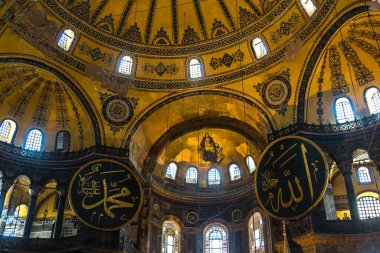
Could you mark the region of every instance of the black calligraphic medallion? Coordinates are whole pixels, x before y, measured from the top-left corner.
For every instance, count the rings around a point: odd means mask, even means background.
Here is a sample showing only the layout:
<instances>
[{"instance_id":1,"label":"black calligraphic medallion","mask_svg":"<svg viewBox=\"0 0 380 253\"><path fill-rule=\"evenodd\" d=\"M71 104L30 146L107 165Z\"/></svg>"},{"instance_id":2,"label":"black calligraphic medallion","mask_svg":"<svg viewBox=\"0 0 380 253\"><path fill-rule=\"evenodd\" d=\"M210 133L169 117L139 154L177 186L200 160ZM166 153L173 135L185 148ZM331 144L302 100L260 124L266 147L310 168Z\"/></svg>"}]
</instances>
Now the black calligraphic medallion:
<instances>
[{"instance_id":1,"label":"black calligraphic medallion","mask_svg":"<svg viewBox=\"0 0 380 253\"><path fill-rule=\"evenodd\" d=\"M326 189L328 180L328 167L326 159L321 149L313 142L305 138L296 136L288 136L279 139L270 144L263 153L260 159L255 175L255 188L257 197L261 206L272 216L278 219L285 220L296 219L305 215L315 207L322 199Z\"/></svg>"},{"instance_id":2,"label":"black calligraphic medallion","mask_svg":"<svg viewBox=\"0 0 380 253\"><path fill-rule=\"evenodd\" d=\"M107 231L111 231L119 229L123 226L134 220L141 207L142 201L142 188L140 183L137 178L131 170L121 163L115 161L104 159L89 162L79 169L72 178L69 189L69 199L71 207L81 222L90 227L98 230Z\"/></svg>"}]
</instances>

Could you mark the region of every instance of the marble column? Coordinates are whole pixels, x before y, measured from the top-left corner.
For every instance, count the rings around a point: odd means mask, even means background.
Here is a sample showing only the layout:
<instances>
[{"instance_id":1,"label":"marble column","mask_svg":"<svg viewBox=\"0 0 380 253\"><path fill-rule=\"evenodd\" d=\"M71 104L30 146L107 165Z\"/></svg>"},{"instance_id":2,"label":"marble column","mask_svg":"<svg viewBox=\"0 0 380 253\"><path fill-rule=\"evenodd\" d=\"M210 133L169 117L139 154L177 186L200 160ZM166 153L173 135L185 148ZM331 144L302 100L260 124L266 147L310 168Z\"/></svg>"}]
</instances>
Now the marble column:
<instances>
[{"instance_id":1,"label":"marble column","mask_svg":"<svg viewBox=\"0 0 380 253\"><path fill-rule=\"evenodd\" d=\"M333 194L333 188L331 183L329 182L325 193L323 197L323 202L325 211L326 219L329 220L337 220L336 210L334 197Z\"/></svg>"},{"instance_id":2,"label":"marble column","mask_svg":"<svg viewBox=\"0 0 380 253\"><path fill-rule=\"evenodd\" d=\"M2 217L3 207L4 209L5 198L8 191L12 185L12 182L8 180L4 179L3 178L2 184L0 190L0 218Z\"/></svg>"},{"instance_id":3,"label":"marble column","mask_svg":"<svg viewBox=\"0 0 380 253\"><path fill-rule=\"evenodd\" d=\"M343 173L347 195L349 207L351 215L352 220L359 220L359 214L357 204L356 196L352 179L352 171L344 171Z\"/></svg>"},{"instance_id":4,"label":"marble column","mask_svg":"<svg viewBox=\"0 0 380 253\"><path fill-rule=\"evenodd\" d=\"M32 186L31 186L29 190L30 194L30 201L29 201L27 214L24 228L23 235L24 238L29 238L31 231L35 215L35 209L37 200L40 190L38 187Z\"/></svg>"},{"instance_id":5,"label":"marble column","mask_svg":"<svg viewBox=\"0 0 380 253\"><path fill-rule=\"evenodd\" d=\"M56 238L60 238L61 236L62 229L63 223L65 206L67 197L67 190L65 189L60 189L58 190L59 198L58 205L58 209L56 218L55 223L54 233L53 237Z\"/></svg>"}]
</instances>

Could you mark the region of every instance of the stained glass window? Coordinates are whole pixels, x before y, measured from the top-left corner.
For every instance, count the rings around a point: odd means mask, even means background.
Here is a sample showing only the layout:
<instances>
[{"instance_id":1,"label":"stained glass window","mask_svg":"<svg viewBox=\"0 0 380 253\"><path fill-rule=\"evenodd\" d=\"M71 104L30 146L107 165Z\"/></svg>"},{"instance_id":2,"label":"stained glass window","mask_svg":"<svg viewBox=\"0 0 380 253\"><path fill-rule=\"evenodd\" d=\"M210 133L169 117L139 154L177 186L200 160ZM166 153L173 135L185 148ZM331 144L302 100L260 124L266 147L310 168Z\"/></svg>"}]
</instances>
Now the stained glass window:
<instances>
[{"instance_id":1,"label":"stained glass window","mask_svg":"<svg viewBox=\"0 0 380 253\"><path fill-rule=\"evenodd\" d=\"M123 56L120 61L119 66L119 73L121 73L127 75L131 75L132 71L133 61L131 57L129 56Z\"/></svg>"},{"instance_id":2,"label":"stained glass window","mask_svg":"<svg viewBox=\"0 0 380 253\"><path fill-rule=\"evenodd\" d=\"M259 59L265 56L268 52L267 53L267 48L266 46L261 38L256 38L252 40L252 45L256 58Z\"/></svg>"},{"instance_id":3,"label":"stained glass window","mask_svg":"<svg viewBox=\"0 0 380 253\"><path fill-rule=\"evenodd\" d=\"M246 164L250 173L254 172L256 169L256 165L252 157L253 156L247 156L246 159Z\"/></svg>"},{"instance_id":4,"label":"stained glass window","mask_svg":"<svg viewBox=\"0 0 380 253\"><path fill-rule=\"evenodd\" d=\"M264 238L263 222L261 214L259 212L255 212L252 216L249 221L249 237L250 249L250 253L265 253Z\"/></svg>"},{"instance_id":5,"label":"stained glass window","mask_svg":"<svg viewBox=\"0 0 380 253\"><path fill-rule=\"evenodd\" d=\"M241 174L239 166L236 164L231 164L229 167L229 169L231 181L237 180L241 178Z\"/></svg>"},{"instance_id":6,"label":"stained glass window","mask_svg":"<svg viewBox=\"0 0 380 253\"><path fill-rule=\"evenodd\" d=\"M0 128L0 141L11 143L16 130L16 124L14 121L10 120L4 120L1 125Z\"/></svg>"},{"instance_id":7,"label":"stained glass window","mask_svg":"<svg viewBox=\"0 0 380 253\"><path fill-rule=\"evenodd\" d=\"M309 16L312 16L316 10L316 6L314 4L311 0L300 0L302 5L302 6L305 10Z\"/></svg>"},{"instance_id":8,"label":"stained glass window","mask_svg":"<svg viewBox=\"0 0 380 253\"><path fill-rule=\"evenodd\" d=\"M226 227L221 224L217 224L215 223L208 226L207 226L204 233L204 237L205 253L228 253L228 232Z\"/></svg>"},{"instance_id":9,"label":"stained glass window","mask_svg":"<svg viewBox=\"0 0 380 253\"><path fill-rule=\"evenodd\" d=\"M372 182L368 168L363 166L358 169L358 175L359 183L370 183Z\"/></svg>"},{"instance_id":10,"label":"stained glass window","mask_svg":"<svg viewBox=\"0 0 380 253\"><path fill-rule=\"evenodd\" d=\"M28 134L25 144L25 149L32 151L41 151L43 135L41 131L37 129L32 129Z\"/></svg>"},{"instance_id":11,"label":"stained glass window","mask_svg":"<svg viewBox=\"0 0 380 253\"><path fill-rule=\"evenodd\" d=\"M174 179L173 180L176 178L177 169L177 165L173 162L169 164L166 169L165 177L170 179Z\"/></svg>"},{"instance_id":12,"label":"stained glass window","mask_svg":"<svg viewBox=\"0 0 380 253\"><path fill-rule=\"evenodd\" d=\"M190 75L190 78L201 78L202 76L202 69L200 61L197 59L191 59L190 62L189 67L190 67L189 71Z\"/></svg>"},{"instance_id":13,"label":"stained glass window","mask_svg":"<svg viewBox=\"0 0 380 253\"><path fill-rule=\"evenodd\" d=\"M59 152L66 151L70 151L70 133L66 131L59 131L56 138L56 150Z\"/></svg>"},{"instance_id":14,"label":"stained glass window","mask_svg":"<svg viewBox=\"0 0 380 253\"><path fill-rule=\"evenodd\" d=\"M61 34L58 41L58 46L59 46L65 50L65 51L69 51L70 48L73 42L75 35L74 31L70 29L65 29Z\"/></svg>"},{"instance_id":15,"label":"stained glass window","mask_svg":"<svg viewBox=\"0 0 380 253\"><path fill-rule=\"evenodd\" d=\"M218 169L214 167L215 168L211 168L208 172L208 184L211 185L217 185L221 183L221 179L219 170Z\"/></svg>"},{"instance_id":16,"label":"stained glass window","mask_svg":"<svg viewBox=\"0 0 380 253\"><path fill-rule=\"evenodd\" d=\"M355 120L353 109L350 102L348 98L343 97L336 100L335 105L337 120L340 123L344 123L348 121L352 121Z\"/></svg>"},{"instance_id":17,"label":"stained glass window","mask_svg":"<svg viewBox=\"0 0 380 253\"><path fill-rule=\"evenodd\" d=\"M180 231L179 229L179 225L173 221L166 221L163 223L162 236L162 253L176 253L180 252L180 242L179 235Z\"/></svg>"},{"instance_id":18,"label":"stained glass window","mask_svg":"<svg viewBox=\"0 0 380 253\"><path fill-rule=\"evenodd\" d=\"M185 178L185 182L188 183L195 184L197 183L198 175L198 170L194 167L189 167L186 172Z\"/></svg>"},{"instance_id":19,"label":"stained glass window","mask_svg":"<svg viewBox=\"0 0 380 253\"><path fill-rule=\"evenodd\" d=\"M359 215L360 219L366 219L376 217L380 217L380 203L379 199L371 196L366 196L359 198L357 202L359 213Z\"/></svg>"},{"instance_id":20,"label":"stained glass window","mask_svg":"<svg viewBox=\"0 0 380 253\"><path fill-rule=\"evenodd\" d=\"M377 88L373 87L371 88L370 88L366 91L365 96L368 107L371 114L375 114L380 112L380 92Z\"/></svg>"}]
</instances>

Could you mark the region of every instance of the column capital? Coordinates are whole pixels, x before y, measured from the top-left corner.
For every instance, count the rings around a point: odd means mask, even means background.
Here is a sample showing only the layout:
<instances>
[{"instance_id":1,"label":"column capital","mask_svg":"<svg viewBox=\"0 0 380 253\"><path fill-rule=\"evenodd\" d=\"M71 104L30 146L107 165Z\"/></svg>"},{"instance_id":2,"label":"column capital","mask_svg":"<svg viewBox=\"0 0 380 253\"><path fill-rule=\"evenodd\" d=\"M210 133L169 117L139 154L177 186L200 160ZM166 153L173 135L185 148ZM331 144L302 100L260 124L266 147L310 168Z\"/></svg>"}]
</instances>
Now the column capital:
<instances>
[{"instance_id":1,"label":"column capital","mask_svg":"<svg viewBox=\"0 0 380 253\"><path fill-rule=\"evenodd\" d=\"M38 196L42 189L40 186L32 185L30 185L29 192L30 196L33 197L38 197Z\"/></svg>"},{"instance_id":2,"label":"column capital","mask_svg":"<svg viewBox=\"0 0 380 253\"><path fill-rule=\"evenodd\" d=\"M59 197L64 198L66 198L68 195L68 191L67 187L59 187L58 189L57 187L57 192L59 195Z\"/></svg>"}]
</instances>

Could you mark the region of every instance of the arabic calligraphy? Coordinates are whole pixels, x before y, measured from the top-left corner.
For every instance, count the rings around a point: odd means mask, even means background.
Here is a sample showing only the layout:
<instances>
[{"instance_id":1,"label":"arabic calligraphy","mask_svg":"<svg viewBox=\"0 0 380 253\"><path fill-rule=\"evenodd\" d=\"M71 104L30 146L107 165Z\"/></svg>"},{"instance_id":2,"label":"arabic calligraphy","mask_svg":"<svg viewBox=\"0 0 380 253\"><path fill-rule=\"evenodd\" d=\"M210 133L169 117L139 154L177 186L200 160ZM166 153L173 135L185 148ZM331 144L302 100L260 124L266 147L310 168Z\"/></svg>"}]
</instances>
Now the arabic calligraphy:
<instances>
[{"instance_id":1,"label":"arabic calligraphy","mask_svg":"<svg viewBox=\"0 0 380 253\"><path fill-rule=\"evenodd\" d=\"M255 175L256 185L255 183L257 197L261 205L265 209L273 216L280 219L291 219L304 215L314 207L321 199L327 186L328 170L327 163L322 151L311 141L301 137L288 136L280 139L270 144L263 154L260 161Z\"/></svg>"},{"instance_id":2,"label":"arabic calligraphy","mask_svg":"<svg viewBox=\"0 0 380 253\"><path fill-rule=\"evenodd\" d=\"M131 171L122 164L114 161L104 159L89 163L82 167L74 176L71 181L69 192L70 192L70 203L74 211L83 223L93 228L108 231L117 229L131 221L137 213L141 207L142 193L141 185Z\"/></svg>"}]
</instances>

